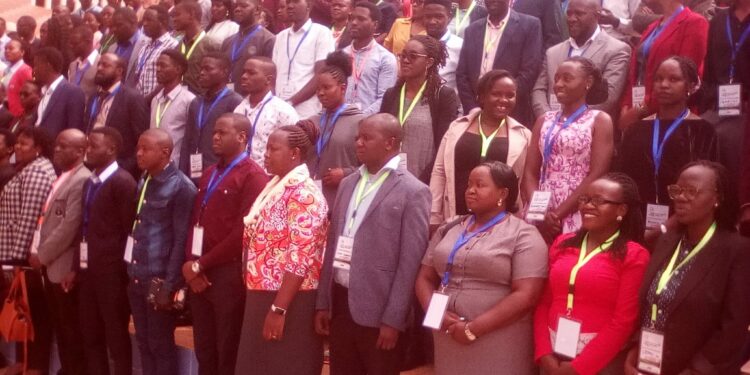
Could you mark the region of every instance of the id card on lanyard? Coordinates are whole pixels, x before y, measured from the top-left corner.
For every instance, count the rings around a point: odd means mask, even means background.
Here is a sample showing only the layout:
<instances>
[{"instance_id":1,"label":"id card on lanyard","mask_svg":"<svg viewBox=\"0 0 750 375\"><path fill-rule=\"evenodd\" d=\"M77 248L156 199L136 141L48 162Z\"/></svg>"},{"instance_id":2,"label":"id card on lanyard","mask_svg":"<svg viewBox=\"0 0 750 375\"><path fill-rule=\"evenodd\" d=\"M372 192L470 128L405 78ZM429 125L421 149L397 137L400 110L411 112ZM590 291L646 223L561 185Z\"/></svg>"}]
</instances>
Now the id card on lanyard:
<instances>
[{"instance_id":1,"label":"id card on lanyard","mask_svg":"<svg viewBox=\"0 0 750 375\"><path fill-rule=\"evenodd\" d=\"M88 244L87 242L88 228L90 221L90 214L91 206L98 190L101 188L102 183L95 183L91 182L88 186L85 197L82 215L82 240L79 246L79 267L83 270L88 268Z\"/></svg>"},{"instance_id":2,"label":"id card on lanyard","mask_svg":"<svg viewBox=\"0 0 750 375\"><path fill-rule=\"evenodd\" d=\"M657 229L667 221L669 213L669 206L659 203L659 193L660 189L659 180L659 174L665 147L668 141L674 133L689 115L689 110L685 109L668 127L664 133L664 137L660 139L661 123L658 115L654 120L652 127L653 132L652 137L652 158L654 170L654 182L655 202L647 204L646 221L646 227L653 230Z\"/></svg>"},{"instance_id":3,"label":"id card on lanyard","mask_svg":"<svg viewBox=\"0 0 750 375\"><path fill-rule=\"evenodd\" d=\"M727 40L730 48L731 56L728 75L729 80L728 84L719 85L718 90L718 108L719 116L725 117L734 116L739 116L742 111L742 92L741 85L733 83L736 73L736 63L737 57L742 47L747 39L750 35L750 26L746 27L742 32L739 39L735 43L732 31L731 22L732 13L728 12L726 16L725 28Z\"/></svg>"},{"instance_id":4,"label":"id card on lanyard","mask_svg":"<svg viewBox=\"0 0 750 375\"><path fill-rule=\"evenodd\" d=\"M126 243L126 247L123 259L128 263L132 263L133 259L133 253L135 241L134 236L137 226L140 221L140 215L143 205L145 202L145 196L151 176L147 176L143 185L140 192L139 199L137 204L136 217L133 223L132 229L130 234L127 239Z\"/></svg>"},{"instance_id":5,"label":"id card on lanyard","mask_svg":"<svg viewBox=\"0 0 750 375\"><path fill-rule=\"evenodd\" d=\"M306 30L297 44L293 52L290 51L290 40L291 36L294 32L291 28L290 31L286 36L286 55L288 60L286 85L280 89L280 97L285 100L290 99L296 92L296 83L291 78L292 66L300 48L309 34L312 28L312 24Z\"/></svg>"}]
</instances>

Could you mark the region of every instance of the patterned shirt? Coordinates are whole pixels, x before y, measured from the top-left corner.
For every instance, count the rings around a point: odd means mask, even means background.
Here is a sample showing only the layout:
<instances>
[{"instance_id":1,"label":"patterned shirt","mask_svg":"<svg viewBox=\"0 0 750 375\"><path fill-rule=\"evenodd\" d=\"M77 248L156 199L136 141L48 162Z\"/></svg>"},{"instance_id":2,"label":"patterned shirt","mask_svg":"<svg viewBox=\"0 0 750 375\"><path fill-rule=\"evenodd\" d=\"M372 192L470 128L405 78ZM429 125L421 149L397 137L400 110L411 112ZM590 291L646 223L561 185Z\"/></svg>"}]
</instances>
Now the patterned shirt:
<instances>
[{"instance_id":1,"label":"patterned shirt","mask_svg":"<svg viewBox=\"0 0 750 375\"><path fill-rule=\"evenodd\" d=\"M151 40L140 52L135 61L131 64L129 73L127 75L129 82L136 82L136 88L143 96L147 96L157 87L158 83L156 79L156 62L162 51L175 48L178 43L169 33L165 33L156 40Z\"/></svg>"},{"instance_id":2,"label":"patterned shirt","mask_svg":"<svg viewBox=\"0 0 750 375\"><path fill-rule=\"evenodd\" d=\"M241 114L249 119L251 126L251 135L248 135L248 146L251 159L260 166L264 166L264 155L268 138L273 131L283 126L296 124L300 119L294 108L288 103L273 95L269 92L255 107L251 105L247 97L235 108L234 113Z\"/></svg>"}]
</instances>

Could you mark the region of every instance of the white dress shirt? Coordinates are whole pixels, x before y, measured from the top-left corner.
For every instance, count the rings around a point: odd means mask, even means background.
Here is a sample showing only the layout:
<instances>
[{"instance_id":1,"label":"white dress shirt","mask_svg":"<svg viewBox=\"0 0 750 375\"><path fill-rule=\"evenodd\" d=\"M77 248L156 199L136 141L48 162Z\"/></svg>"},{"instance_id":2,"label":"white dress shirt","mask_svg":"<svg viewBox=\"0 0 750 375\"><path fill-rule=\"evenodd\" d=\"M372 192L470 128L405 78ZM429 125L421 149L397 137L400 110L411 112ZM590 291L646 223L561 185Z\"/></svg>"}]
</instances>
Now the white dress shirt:
<instances>
[{"instance_id":1,"label":"white dress shirt","mask_svg":"<svg viewBox=\"0 0 750 375\"><path fill-rule=\"evenodd\" d=\"M503 35L509 19L510 11L509 9L504 19L497 25L492 24L488 17L486 21L485 37L483 42L482 61L480 71L480 77L493 69L494 62L500 41Z\"/></svg>"},{"instance_id":2,"label":"white dress shirt","mask_svg":"<svg viewBox=\"0 0 750 375\"><path fill-rule=\"evenodd\" d=\"M215 24L206 32L206 37L210 38L217 42L220 45L229 37L235 34L239 31L239 25L231 20L225 20Z\"/></svg>"},{"instance_id":3,"label":"white dress shirt","mask_svg":"<svg viewBox=\"0 0 750 375\"><path fill-rule=\"evenodd\" d=\"M595 38L600 34L601 30L598 24L596 28L592 35L583 45L579 46L573 37L569 38L570 44L571 46L568 52L568 57L582 56L584 53L590 46Z\"/></svg>"},{"instance_id":4,"label":"white dress shirt","mask_svg":"<svg viewBox=\"0 0 750 375\"><path fill-rule=\"evenodd\" d=\"M37 114L38 114L35 126L40 126L41 122L46 109L50 102L50 99L53 94L55 90L64 79L65 78L61 75L48 86L41 87L42 97L38 106L37 110Z\"/></svg>"},{"instance_id":5,"label":"white dress shirt","mask_svg":"<svg viewBox=\"0 0 750 375\"><path fill-rule=\"evenodd\" d=\"M446 62L444 66L440 68L439 73L442 78L446 80L445 85L457 91L456 80L456 69L459 61L460 53L463 43L463 39L453 34L449 31L447 31L440 40L445 44L448 54Z\"/></svg>"}]
</instances>

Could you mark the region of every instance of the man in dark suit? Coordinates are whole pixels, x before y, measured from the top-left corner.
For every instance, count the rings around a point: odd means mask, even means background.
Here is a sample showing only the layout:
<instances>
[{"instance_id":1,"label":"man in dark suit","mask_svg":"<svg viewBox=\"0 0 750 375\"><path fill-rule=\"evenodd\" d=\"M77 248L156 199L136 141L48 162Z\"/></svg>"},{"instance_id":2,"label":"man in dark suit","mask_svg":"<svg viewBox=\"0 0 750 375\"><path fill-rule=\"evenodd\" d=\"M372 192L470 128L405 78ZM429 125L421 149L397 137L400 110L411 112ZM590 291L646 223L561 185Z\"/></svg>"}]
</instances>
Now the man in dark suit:
<instances>
[{"instance_id":1,"label":"man in dark suit","mask_svg":"<svg viewBox=\"0 0 750 375\"><path fill-rule=\"evenodd\" d=\"M62 74L64 67L64 60L60 51L51 47L45 47L38 50L35 55L33 72L36 79L42 86L42 96L38 107L36 125L48 131L51 136L55 137L63 130L71 128L83 129L83 120L85 101L85 95L80 88L66 81Z\"/></svg>"},{"instance_id":2,"label":"man in dark suit","mask_svg":"<svg viewBox=\"0 0 750 375\"><path fill-rule=\"evenodd\" d=\"M85 260L80 262L78 275L80 320L84 323L81 327L88 373L109 375L109 357L111 357L115 375L128 375L132 373L131 343L128 328L130 314L127 290L128 279L124 257L126 243L135 215L136 183L131 174L119 167L116 159L122 147L123 141L118 131L110 127L92 129L88 137L86 159L93 172L92 178L85 183L83 189L82 241L87 245L79 248L78 259Z\"/></svg>"},{"instance_id":3,"label":"man in dark suit","mask_svg":"<svg viewBox=\"0 0 750 375\"><path fill-rule=\"evenodd\" d=\"M356 142L357 156L364 165L358 171L343 179L331 212L332 217L318 293L315 323L317 333L330 336L331 375L398 374L404 339L400 334L405 330L414 292L414 283L421 259L427 246L428 221L431 197L428 187L400 166L399 151L403 133L397 119L389 114L376 114L364 120L360 125Z\"/></svg>"},{"instance_id":4,"label":"man in dark suit","mask_svg":"<svg viewBox=\"0 0 750 375\"><path fill-rule=\"evenodd\" d=\"M474 22L467 27L456 73L457 86L464 113L478 107L477 98L477 82L481 76L491 70L502 69L509 71L514 77L517 83L517 103L511 116L530 127L533 122L529 95L538 75L542 60L542 38L540 21L533 17L509 9L508 0L486 0L485 5L488 12L488 18Z\"/></svg>"},{"instance_id":5,"label":"man in dark suit","mask_svg":"<svg viewBox=\"0 0 750 375\"><path fill-rule=\"evenodd\" d=\"M96 128L103 127L115 127L123 138L123 146L118 157L118 162L122 168L130 172L135 177L139 176L135 159L135 149L139 136L148 127L149 119L145 99L133 88L121 85L123 74L126 68L126 62L113 53L105 53L100 58L97 64L97 72L95 76L95 82L99 88L99 92L90 99L86 109L87 133Z\"/></svg>"},{"instance_id":6,"label":"man in dark suit","mask_svg":"<svg viewBox=\"0 0 750 375\"><path fill-rule=\"evenodd\" d=\"M561 42L568 37L565 22L564 15L561 11L561 0L515 0L510 2L514 11L537 18L541 22L543 46L544 50Z\"/></svg>"}]
</instances>

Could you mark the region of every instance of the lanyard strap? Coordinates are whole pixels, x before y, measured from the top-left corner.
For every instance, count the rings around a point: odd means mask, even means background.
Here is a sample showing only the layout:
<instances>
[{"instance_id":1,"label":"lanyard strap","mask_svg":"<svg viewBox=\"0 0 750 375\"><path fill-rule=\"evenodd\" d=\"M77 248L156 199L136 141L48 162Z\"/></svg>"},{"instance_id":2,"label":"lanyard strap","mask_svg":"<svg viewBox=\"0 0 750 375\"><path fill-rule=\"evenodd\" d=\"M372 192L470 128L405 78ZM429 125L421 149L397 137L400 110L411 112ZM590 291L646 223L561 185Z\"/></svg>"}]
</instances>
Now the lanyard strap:
<instances>
[{"instance_id":1,"label":"lanyard strap","mask_svg":"<svg viewBox=\"0 0 750 375\"><path fill-rule=\"evenodd\" d=\"M92 181L88 186L85 198L82 222L82 232L84 242L87 236L88 228L88 224L90 220L90 209L96 194L103 184L102 182L98 183Z\"/></svg>"},{"instance_id":2,"label":"lanyard strap","mask_svg":"<svg viewBox=\"0 0 750 375\"><path fill-rule=\"evenodd\" d=\"M492 141L495 137L498 132L506 123L506 119L504 117L501 121L498 127L488 136L485 135L482 126L482 122L481 118L482 114L481 111L478 118L478 123L479 133L481 137L481 148L480 155L482 159L485 159Z\"/></svg>"},{"instance_id":3,"label":"lanyard strap","mask_svg":"<svg viewBox=\"0 0 750 375\"><path fill-rule=\"evenodd\" d=\"M208 119L208 116L220 100L228 93L229 90L226 86L216 97L211 104L208 109L207 113L204 114L205 98L201 98L200 106L198 114L198 126L201 131L205 125L205 123Z\"/></svg>"},{"instance_id":4,"label":"lanyard strap","mask_svg":"<svg viewBox=\"0 0 750 375\"><path fill-rule=\"evenodd\" d=\"M456 21L455 29L457 34L459 33L460 26L465 23L471 13L475 7L477 2L473 1L472 1L469 7L463 17L460 17L460 10L457 6L456 11L455 19Z\"/></svg>"},{"instance_id":5,"label":"lanyard strap","mask_svg":"<svg viewBox=\"0 0 750 375\"><path fill-rule=\"evenodd\" d=\"M238 45L239 38L239 34L232 44L231 56L231 60L234 64L239 57L239 52L245 48L247 44L255 33L259 31L262 25L258 25L243 38L241 43Z\"/></svg>"},{"instance_id":6,"label":"lanyard strap","mask_svg":"<svg viewBox=\"0 0 750 375\"><path fill-rule=\"evenodd\" d=\"M140 213L142 208L145 196L146 191L151 178L150 174L146 178L141 190L137 204L136 217L133 224L131 233L134 233L137 225L140 219L139 218Z\"/></svg>"},{"instance_id":7,"label":"lanyard strap","mask_svg":"<svg viewBox=\"0 0 750 375\"><path fill-rule=\"evenodd\" d=\"M211 176L206 189L205 194L202 201L201 208L201 212L204 210L211 196L216 190L222 180L243 160L248 156L247 152L243 152L230 163L221 175L218 175L218 168L215 168Z\"/></svg>"},{"instance_id":8,"label":"lanyard strap","mask_svg":"<svg viewBox=\"0 0 750 375\"><path fill-rule=\"evenodd\" d=\"M180 50L187 60L189 60L196 47L199 43L205 36L206 35L205 31L201 31L201 32L186 53L186 47L187 49L184 39L181 43L180 46Z\"/></svg>"},{"instance_id":9,"label":"lanyard strap","mask_svg":"<svg viewBox=\"0 0 750 375\"><path fill-rule=\"evenodd\" d=\"M351 48L352 72L354 83L354 97L356 98L357 94L358 84L360 80L370 54L374 48L375 41L373 39L368 46L362 49L366 49L367 51L361 59L359 64L356 63L356 58L359 54L358 52L355 56L355 50L353 46Z\"/></svg>"},{"instance_id":10,"label":"lanyard strap","mask_svg":"<svg viewBox=\"0 0 750 375\"><path fill-rule=\"evenodd\" d=\"M114 36L113 34L109 36L109 37L105 42L101 44L99 51L100 54L103 54L111 45L114 40Z\"/></svg>"},{"instance_id":11,"label":"lanyard strap","mask_svg":"<svg viewBox=\"0 0 750 375\"><path fill-rule=\"evenodd\" d=\"M143 72L143 69L146 64L154 53L159 47L161 45L161 41L157 40L150 44L145 48L148 49L148 53L143 53L140 58L136 67L135 72L135 79L138 80Z\"/></svg>"},{"instance_id":12,"label":"lanyard strap","mask_svg":"<svg viewBox=\"0 0 750 375\"><path fill-rule=\"evenodd\" d=\"M731 30L730 19L732 16L731 12L728 12L726 20L726 33L730 48L731 56L731 60L729 66L729 83L732 84L735 76L736 65L736 61L737 55L742 46L747 39L750 34L750 24L745 28L741 34L740 38L735 44L733 37L732 31Z\"/></svg>"},{"instance_id":13,"label":"lanyard strap","mask_svg":"<svg viewBox=\"0 0 750 375\"><path fill-rule=\"evenodd\" d=\"M668 140L689 114L689 110L685 109L681 115L676 119L672 123L667 129L661 142L659 141L660 135L660 120L657 116L653 124L652 151L652 157L654 165L654 179L658 198L658 179L660 167L665 145Z\"/></svg>"},{"instance_id":14,"label":"lanyard strap","mask_svg":"<svg viewBox=\"0 0 750 375\"><path fill-rule=\"evenodd\" d=\"M157 103L156 114L155 123L156 121L156 128L160 128L160 125L161 121L167 110L172 101L172 100L167 98L166 102L161 101ZM162 104L164 104L163 108L162 109Z\"/></svg>"},{"instance_id":15,"label":"lanyard strap","mask_svg":"<svg viewBox=\"0 0 750 375\"><path fill-rule=\"evenodd\" d=\"M581 245L578 262L574 266L571 271L569 278L566 310L569 317L572 312L574 301L575 285L578 271L597 255L607 250L620 235L620 231L619 230L588 254L587 252L587 246L588 232L584 237Z\"/></svg>"},{"instance_id":16,"label":"lanyard strap","mask_svg":"<svg viewBox=\"0 0 750 375\"><path fill-rule=\"evenodd\" d=\"M468 243L471 239L493 227L500 222L506 217L507 213L506 211L502 211L487 223L474 232L468 232L468 230L475 221L477 216L472 215L468 222L466 227L462 233L460 234L451 251L448 258L443 276L441 280L441 289L444 290L448 285L451 275L455 257L459 249Z\"/></svg>"},{"instance_id":17,"label":"lanyard strap","mask_svg":"<svg viewBox=\"0 0 750 375\"><path fill-rule=\"evenodd\" d=\"M291 36L291 32L287 35L286 42L286 52L288 60L289 60L288 65L287 81L290 80L292 65L295 58L298 52L300 47L310 32L312 26L307 29L298 43L292 55L290 57L290 42L289 40Z\"/></svg>"},{"instance_id":18,"label":"lanyard strap","mask_svg":"<svg viewBox=\"0 0 750 375\"><path fill-rule=\"evenodd\" d=\"M328 111L324 111L320 118L321 134L317 141L316 146L316 150L319 161L322 154L331 138L337 121L343 111L346 107L345 102L336 109L332 117L328 120Z\"/></svg>"},{"instance_id":19,"label":"lanyard strap","mask_svg":"<svg viewBox=\"0 0 750 375\"><path fill-rule=\"evenodd\" d=\"M666 287L673 276L683 266L700 253L713 236L718 225L714 221L698 243L679 264L675 265L682 243L682 239L678 244L667 266L662 273L658 280L657 287L655 293L658 298ZM652 323L656 322L657 314L657 308L656 303L652 304L651 319Z\"/></svg>"},{"instance_id":20,"label":"lanyard strap","mask_svg":"<svg viewBox=\"0 0 750 375\"><path fill-rule=\"evenodd\" d=\"M114 91L110 93L100 102L100 96L96 96L93 101L91 107L89 117L89 122L90 126L98 115L101 108L99 108L100 104L103 109L103 107L105 102L114 97L119 91L122 86L122 82L121 85L117 87Z\"/></svg>"},{"instance_id":21,"label":"lanyard strap","mask_svg":"<svg viewBox=\"0 0 750 375\"><path fill-rule=\"evenodd\" d=\"M273 96L270 92L266 94L266 99L262 102L253 122L251 132L248 137L248 146L251 152L252 150L252 143L258 122L263 111L265 107L272 98L273 100ZM246 115L247 117L247 112Z\"/></svg>"},{"instance_id":22,"label":"lanyard strap","mask_svg":"<svg viewBox=\"0 0 750 375\"><path fill-rule=\"evenodd\" d=\"M648 57L653 44L660 34L664 31L677 15L681 13L685 9L681 5L665 22L660 24L646 37L639 52L642 62L639 68L639 72L638 81L639 85L643 80Z\"/></svg>"},{"instance_id":23,"label":"lanyard strap","mask_svg":"<svg viewBox=\"0 0 750 375\"><path fill-rule=\"evenodd\" d=\"M545 135L543 153L542 172L541 174L540 183L545 181L547 168L554 144L559 134L580 118L588 109L588 106L585 104L580 107L570 116L565 120L558 131L553 136L552 134L553 130L560 121L562 115L562 111L558 111L558 113L553 124L551 124Z\"/></svg>"},{"instance_id":24,"label":"lanyard strap","mask_svg":"<svg viewBox=\"0 0 750 375\"><path fill-rule=\"evenodd\" d=\"M421 98L426 87L427 80L424 81L422 85L415 97L414 97L405 114L404 115L405 96L406 88L406 84L403 85L401 89L399 107L399 121L402 127L403 127L406 121L415 107L418 102Z\"/></svg>"},{"instance_id":25,"label":"lanyard strap","mask_svg":"<svg viewBox=\"0 0 750 375\"><path fill-rule=\"evenodd\" d=\"M366 197L381 186L390 174L390 170L384 173L379 177L371 184L369 188L365 189L365 187L369 178L369 173L365 168L363 176L361 176L356 189L354 205L352 215L347 226L347 232L350 232L353 226L357 211L361 203L364 199Z\"/></svg>"},{"instance_id":26,"label":"lanyard strap","mask_svg":"<svg viewBox=\"0 0 750 375\"><path fill-rule=\"evenodd\" d=\"M487 29L485 32L484 42L484 46L485 58L487 58L490 51L494 46L496 46L502 36L507 25L507 21L501 21L502 25L501 25L497 36L494 40L490 39L489 30L491 28L490 25L489 20L487 20Z\"/></svg>"}]
</instances>

